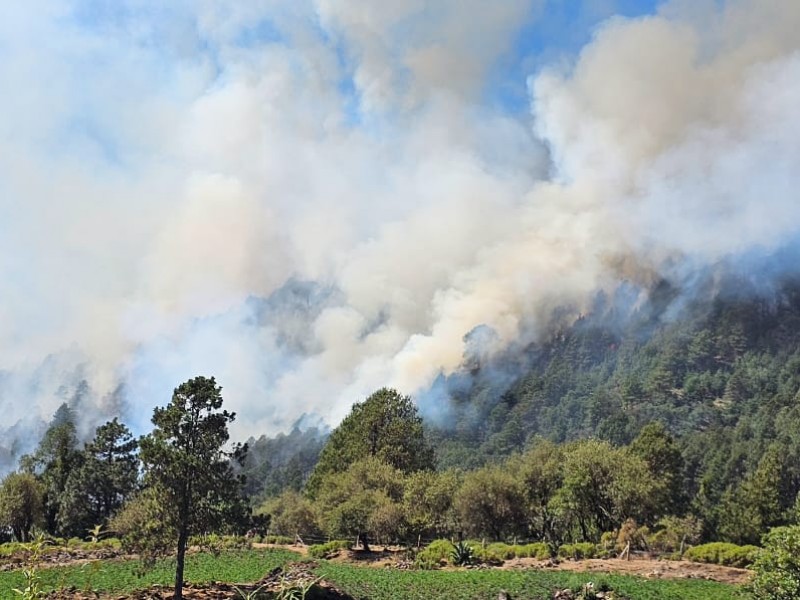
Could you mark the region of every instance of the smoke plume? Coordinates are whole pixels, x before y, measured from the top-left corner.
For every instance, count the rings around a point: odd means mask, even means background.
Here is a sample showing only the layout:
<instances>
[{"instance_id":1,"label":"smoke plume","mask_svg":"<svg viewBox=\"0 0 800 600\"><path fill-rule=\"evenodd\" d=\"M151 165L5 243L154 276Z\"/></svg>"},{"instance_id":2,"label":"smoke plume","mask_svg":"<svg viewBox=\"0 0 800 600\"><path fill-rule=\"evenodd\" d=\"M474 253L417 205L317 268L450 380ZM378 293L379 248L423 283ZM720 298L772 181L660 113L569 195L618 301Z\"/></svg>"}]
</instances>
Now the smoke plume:
<instances>
[{"instance_id":1,"label":"smoke plume","mask_svg":"<svg viewBox=\"0 0 800 600\"><path fill-rule=\"evenodd\" d=\"M334 425L353 403L384 384L415 394L474 355L497 352L536 339L556 306L584 310L596 292L666 277L690 295L692 272L756 252L770 253L794 241L800 227L800 113L800 4L786 0L677 1L662 3L650 16L605 18L580 50L526 60L519 53L531 24L547 18L550 2L308 0L239 2L127 0L108 6L71 0L37 0L0 7L0 316L0 457L18 452L20 430L31 432L64 401L77 402L86 424L120 412L139 431L146 429L153 405L165 404L174 385L196 374L216 375L229 406L239 414L234 436L274 433L311 413ZM496 91L505 85L528 91L529 111L518 111Z\"/></svg>"}]
</instances>

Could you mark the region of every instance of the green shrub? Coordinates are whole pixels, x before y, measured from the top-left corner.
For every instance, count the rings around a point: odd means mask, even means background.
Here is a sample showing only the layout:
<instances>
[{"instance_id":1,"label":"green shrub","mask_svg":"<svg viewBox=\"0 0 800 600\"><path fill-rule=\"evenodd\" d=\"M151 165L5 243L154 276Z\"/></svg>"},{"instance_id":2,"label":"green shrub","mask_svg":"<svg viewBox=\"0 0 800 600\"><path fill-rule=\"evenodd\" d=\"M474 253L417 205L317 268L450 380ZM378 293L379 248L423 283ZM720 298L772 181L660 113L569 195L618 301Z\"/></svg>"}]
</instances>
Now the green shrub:
<instances>
[{"instance_id":1,"label":"green shrub","mask_svg":"<svg viewBox=\"0 0 800 600\"><path fill-rule=\"evenodd\" d=\"M496 549L490 549L490 546L483 546L478 543L467 542L473 549L473 553L475 558L478 562L493 565L497 565L502 564L505 559L498 553Z\"/></svg>"},{"instance_id":2,"label":"green shrub","mask_svg":"<svg viewBox=\"0 0 800 600\"><path fill-rule=\"evenodd\" d=\"M612 552L616 550L616 546L618 534L618 532L614 531L609 531L602 533L599 546L603 549Z\"/></svg>"},{"instance_id":3,"label":"green shrub","mask_svg":"<svg viewBox=\"0 0 800 600\"><path fill-rule=\"evenodd\" d=\"M685 549L686 544L694 544L700 539L702 531L702 523L694 517L690 516L684 517L671 517L665 517L658 521L656 531L647 536L647 544L649 549L660 553L669 553L676 552L680 553L681 549Z\"/></svg>"},{"instance_id":4,"label":"green shrub","mask_svg":"<svg viewBox=\"0 0 800 600\"><path fill-rule=\"evenodd\" d=\"M455 547L449 540L439 539L432 542L417 554L415 561L416 565L420 568L433 568L442 564L450 559Z\"/></svg>"},{"instance_id":5,"label":"green shrub","mask_svg":"<svg viewBox=\"0 0 800 600\"><path fill-rule=\"evenodd\" d=\"M489 555L498 557L501 560L511 559L515 557L514 547L505 543L492 543L487 546L486 550Z\"/></svg>"},{"instance_id":6,"label":"green shrub","mask_svg":"<svg viewBox=\"0 0 800 600\"><path fill-rule=\"evenodd\" d=\"M751 545L739 546L735 544L724 542L715 542L691 547L684 554L684 558L692 561L744 568L752 564L760 552L760 548Z\"/></svg>"},{"instance_id":7,"label":"green shrub","mask_svg":"<svg viewBox=\"0 0 800 600\"><path fill-rule=\"evenodd\" d=\"M594 558L597 554L597 548L594 544L587 542L578 542L580 543L562 545L558 550L558 556L562 558L569 558L578 560L583 559Z\"/></svg>"},{"instance_id":8,"label":"green shrub","mask_svg":"<svg viewBox=\"0 0 800 600\"><path fill-rule=\"evenodd\" d=\"M310 556L314 558L321 559L327 558L344 549L349 549L351 545L349 541L341 540L333 540L323 544L311 545L308 550Z\"/></svg>"},{"instance_id":9,"label":"green shrub","mask_svg":"<svg viewBox=\"0 0 800 600\"><path fill-rule=\"evenodd\" d=\"M295 543L295 539L291 537L287 536L279 535L269 535L260 537L262 543L278 545L291 545Z\"/></svg>"},{"instance_id":10,"label":"green shrub","mask_svg":"<svg viewBox=\"0 0 800 600\"><path fill-rule=\"evenodd\" d=\"M112 537L110 538L106 538L89 544L91 548L110 549L117 550L121 550L122 546L121 540Z\"/></svg>"},{"instance_id":11,"label":"green shrub","mask_svg":"<svg viewBox=\"0 0 800 600\"><path fill-rule=\"evenodd\" d=\"M19 542L8 542L0 545L0 557L9 557L20 554L22 552L26 551L26 545Z\"/></svg>"},{"instance_id":12,"label":"green shrub","mask_svg":"<svg viewBox=\"0 0 800 600\"><path fill-rule=\"evenodd\" d=\"M545 560L551 558L551 551L548 545L544 542L536 542L534 543L527 544L523 547L527 557L535 558L541 560Z\"/></svg>"},{"instance_id":13,"label":"green shrub","mask_svg":"<svg viewBox=\"0 0 800 600\"><path fill-rule=\"evenodd\" d=\"M774 528L763 537L764 549L758 555L753 564L753 569L756 574L750 587L755 598L767 600L789 600L800 598L800 526Z\"/></svg>"},{"instance_id":14,"label":"green shrub","mask_svg":"<svg viewBox=\"0 0 800 600\"><path fill-rule=\"evenodd\" d=\"M213 533L204 535L192 536L189 541L189 546L197 546L205 550L213 552L220 552L224 550L235 550L246 549L250 547L250 541L243 536L223 535Z\"/></svg>"}]
</instances>

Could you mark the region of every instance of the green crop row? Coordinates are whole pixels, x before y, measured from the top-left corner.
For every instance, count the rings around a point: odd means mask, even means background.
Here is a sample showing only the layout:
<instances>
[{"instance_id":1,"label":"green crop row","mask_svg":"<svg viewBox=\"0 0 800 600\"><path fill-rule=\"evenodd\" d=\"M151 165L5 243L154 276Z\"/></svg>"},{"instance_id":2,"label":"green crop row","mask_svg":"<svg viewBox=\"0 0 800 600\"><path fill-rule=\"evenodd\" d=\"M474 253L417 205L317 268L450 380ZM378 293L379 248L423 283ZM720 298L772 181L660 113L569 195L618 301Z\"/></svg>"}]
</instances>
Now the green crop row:
<instances>
[{"instance_id":1,"label":"green crop row","mask_svg":"<svg viewBox=\"0 0 800 600\"><path fill-rule=\"evenodd\" d=\"M154 568L140 576L138 560L116 560L94 561L87 564L41 569L39 573L45 590L54 590L73 587L79 590L92 590L110 593L122 593L144 588L156 584L168 585L175 581L175 565L173 560L166 559L157 562ZM266 549L264 550L233 551L220 554L200 553L187 555L185 580L195 583L214 581L224 581L238 583L257 581L274 568L299 559L299 554L281 549ZM22 571L0 572L0 598L14 598L13 588L24 587Z\"/></svg>"},{"instance_id":2,"label":"green crop row","mask_svg":"<svg viewBox=\"0 0 800 600\"><path fill-rule=\"evenodd\" d=\"M518 570L409 571L363 567L339 563L325 563L319 565L316 570L317 575L331 582L354 598L376 600L427 600L431 598L449 598L461 600L496 599L500 590L505 590L514 598L524 598L532 600L552 599L554 591L567 588L578 590L591 581L596 588L613 589L618 596L634 600L730 600L748 597L739 588L719 583L700 580L650 580L626 576L571 573L562 571Z\"/></svg>"}]
</instances>

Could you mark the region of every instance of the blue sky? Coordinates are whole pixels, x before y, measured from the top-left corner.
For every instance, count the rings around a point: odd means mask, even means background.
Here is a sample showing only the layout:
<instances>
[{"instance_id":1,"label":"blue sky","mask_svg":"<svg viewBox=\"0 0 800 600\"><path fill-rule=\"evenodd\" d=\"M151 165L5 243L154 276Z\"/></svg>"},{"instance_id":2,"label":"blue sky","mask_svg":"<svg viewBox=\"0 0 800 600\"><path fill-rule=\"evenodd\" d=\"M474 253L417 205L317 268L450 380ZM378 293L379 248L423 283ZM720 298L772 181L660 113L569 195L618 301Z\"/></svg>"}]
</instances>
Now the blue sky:
<instances>
[{"instance_id":1,"label":"blue sky","mask_svg":"<svg viewBox=\"0 0 800 600\"><path fill-rule=\"evenodd\" d=\"M493 65L485 81L484 99L487 104L516 114L527 113L529 108L526 80L543 66L571 60L590 40L597 26L610 17L638 17L653 14L661 3L657 0L532 0L525 18L508 30L510 51L504 52ZM87 29L135 36L137 43L151 47L167 64L192 54L212 59L221 74L225 69L219 58L220 40L206 35L198 29L191 3L179 2L169 5L151 2L128 4L124 2L112 3L101 0L87 0L77 4L72 14L77 26ZM271 14L269 9L264 9L252 20L239 21L226 42L246 49L268 44L284 44L292 48L292 35L282 28L293 24L282 8ZM340 86L353 123L361 122L357 114L358 98L351 78L353 66L344 43L319 27L316 32L325 43L336 47L344 72ZM184 29L183 47L176 46L175 32ZM311 20L317 18L313 10L304 15Z\"/></svg>"},{"instance_id":2,"label":"blue sky","mask_svg":"<svg viewBox=\"0 0 800 600\"><path fill-rule=\"evenodd\" d=\"M531 22L523 25L517 35L511 55L500 61L487 86L487 95L490 101L495 101L512 111L526 112L530 107L525 80L540 68L554 62L565 60L570 61L587 44L598 25L610 17L623 17L634 18L653 14L660 4L660 0L546 0L544 6L538 10Z\"/></svg>"}]
</instances>

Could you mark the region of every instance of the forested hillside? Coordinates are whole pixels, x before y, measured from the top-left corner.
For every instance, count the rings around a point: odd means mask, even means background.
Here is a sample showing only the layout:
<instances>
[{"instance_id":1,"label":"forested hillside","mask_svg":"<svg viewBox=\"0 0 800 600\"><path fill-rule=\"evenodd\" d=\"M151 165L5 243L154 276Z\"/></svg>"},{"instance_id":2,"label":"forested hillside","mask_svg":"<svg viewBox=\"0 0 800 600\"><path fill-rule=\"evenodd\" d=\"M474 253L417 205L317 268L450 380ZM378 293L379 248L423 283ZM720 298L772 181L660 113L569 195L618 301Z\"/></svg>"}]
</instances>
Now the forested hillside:
<instances>
[{"instance_id":1,"label":"forested hillside","mask_svg":"<svg viewBox=\"0 0 800 600\"><path fill-rule=\"evenodd\" d=\"M242 499L271 518L273 532L347 536L365 533L386 539L425 535L454 536L472 534L493 539L528 538L556 544L581 539L596 543L604 533L617 532L628 522L674 538L677 530L690 532L689 539L756 544L771 527L796 522L800 472L800 281L786 280L772 289L730 278L709 278L689 299L666 285L657 286L645 300L627 304L620 298L597 297L593 309L578 318L563 318L533 345L489 357L479 344L492 339L490 331L473 332L462 370L437 380L430 392L413 400L394 390L381 389L353 407L351 414L331 433L299 423L287 434L250 440L232 465L243 478ZM21 471L35 476L44 487L42 521L48 530L71 534L108 519L136 490L134 443L128 430L115 422L97 431L97 439L80 452L73 414L65 405L56 415L39 449L20 463ZM78 501L104 485L92 466L106 432L131 474L115 504L87 513Z\"/></svg>"},{"instance_id":2,"label":"forested hillside","mask_svg":"<svg viewBox=\"0 0 800 600\"><path fill-rule=\"evenodd\" d=\"M557 444L559 461L584 451L572 442L594 438L607 443L591 447L593 452L611 452L615 447L646 458L649 451L662 454L649 462L650 472L661 488L658 508L644 520L654 523L656 514L690 515L701 524L703 539L755 544L769 527L795 521L795 502L800 485L800 414L797 403L800 380L800 282L788 278L771 288L739 278L710 277L697 286L689 300L664 283L651 292L649 300L622 311L620 298L599 297L590 313L556 327L539 343L483 361L466 358L463 370L448 377L440 377L429 394L420 398L427 440L436 452L436 466L439 472L470 471L488 466L513 473L519 469L505 460L520 453L548 454L544 441ZM296 432L282 439L296 455L288 460L298 467L284 487L299 491L313 469L315 431L305 440ZM285 467L266 468L260 477L269 482L261 497L277 494ZM622 453L612 460L620 470L628 468ZM275 456L287 456L285 444ZM252 457L251 472L259 471Z\"/></svg>"},{"instance_id":3,"label":"forested hillside","mask_svg":"<svg viewBox=\"0 0 800 600\"><path fill-rule=\"evenodd\" d=\"M800 379L800 284L787 280L767 295L757 293L742 280L730 279L707 289L713 300L697 299L676 309L675 292L663 289L661 305L654 301L623 319L603 300L598 302L598 311L554 331L544 343L528 348L522 357L504 356L436 383L452 399L448 413L429 429L429 438L436 449L439 468L473 468L525 449L538 437L561 443L593 436L617 445L629 444L649 422L661 423L676 441L685 462L682 487L692 511L702 518L709 536L756 542L764 527L782 521L793 508L800 483L800 410L797 404Z\"/></svg>"}]
</instances>

